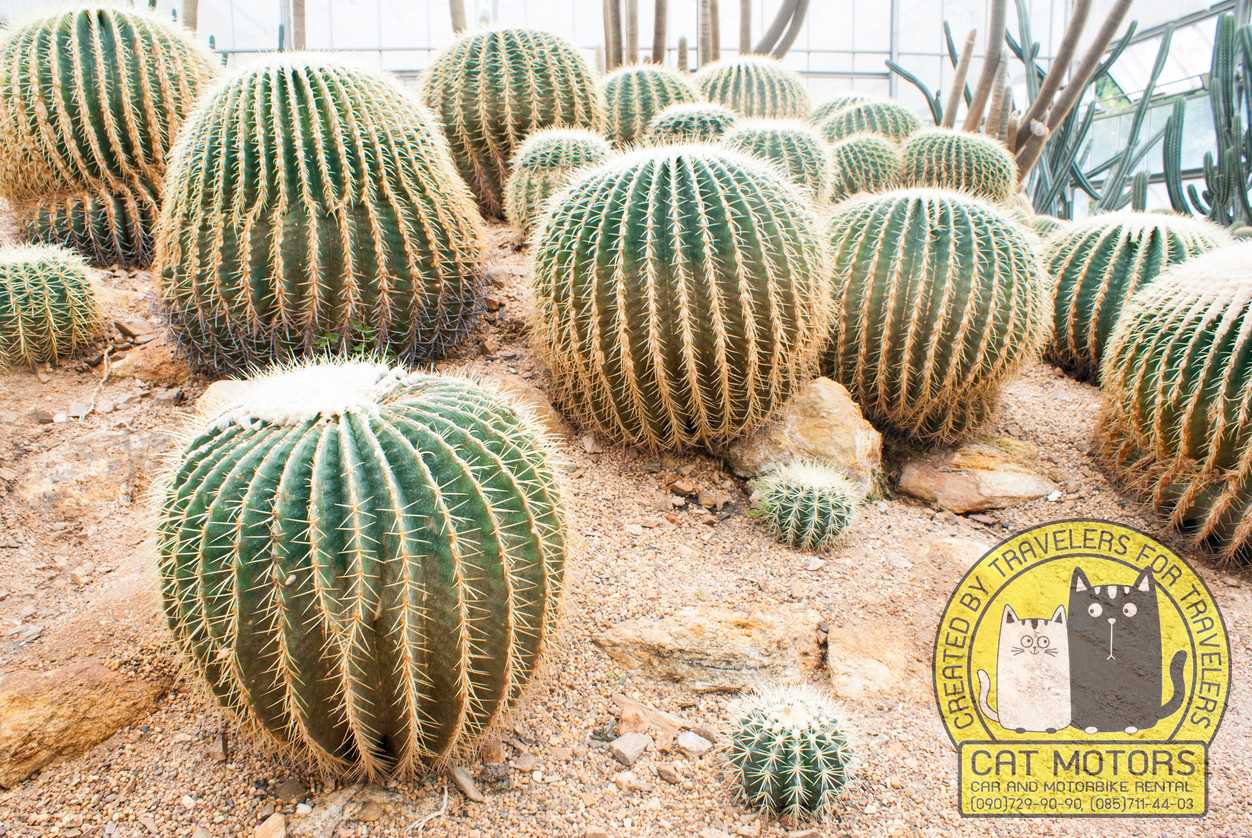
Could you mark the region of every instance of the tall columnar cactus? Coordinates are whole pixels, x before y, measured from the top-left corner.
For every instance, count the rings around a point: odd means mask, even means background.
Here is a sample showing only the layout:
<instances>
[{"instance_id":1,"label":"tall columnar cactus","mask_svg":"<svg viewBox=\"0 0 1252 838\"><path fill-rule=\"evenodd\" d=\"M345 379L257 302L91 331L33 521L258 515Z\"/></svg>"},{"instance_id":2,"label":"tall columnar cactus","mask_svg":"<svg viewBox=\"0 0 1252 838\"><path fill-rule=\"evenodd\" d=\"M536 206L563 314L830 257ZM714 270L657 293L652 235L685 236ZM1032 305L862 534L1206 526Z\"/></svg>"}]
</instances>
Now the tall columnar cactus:
<instances>
[{"instance_id":1,"label":"tall columnar cactus","mask_svg":"<svg viewBox=\"0 0 1252 838\"><path fill-rule=\"evenodd\" d=\"M823 548L845 532L855 517L862 494L848 479L828 466L806 462L795 462L771 470L753 484L755 512L776 539L799 549L813 550Z\"/></svg>"},{"instance_id":2,"label":"tall columnar cactus","mask_svg":"<svg viewBox=\"0 0 1252 838\"><path fill-rule=\"evenodd\" d=\"M725 149L707 146L670 146L628 154L580 177L559 202L552 202L535 249L535 338L551 370L558 404L581 423L617 440L658 448L720 444L753 427L814 372L817 353L828 332L830 285L826 252L810 202L765 163Z\"/></svg>"},{"instance_id":3,"label":"tall columnar cactus","mask_svg":"<svg viewBox=\"0 0 1252 838\"><path fill-rule=\"evenodd\" d=\"M413 360L436 356L463 337L474 321L483 278L481 223L470 194L454 170L445 145L429 114L383 76L298 53L245 69L218 88L188 120L174 152L158 232L157 268L160 297L175 332L197 363L230 370L324 349L375 350Z\"/></svg>"},{"instance_id":4,"label":"tall columnar cactus","mask_svg":"<svg viewBox=\"0 0 1252 838\"><path fill-rule=\"evenodd\" d=\"M873 134L856 134L833 145L831 149L832 163L832 198L837 201L862 192L875 193L894 189L900 185L902 161L899 146L887 139Z\"/></svg>"},{"instance_id":5,"label":"tall columnar cactus","mask_svg":"<svg viewBox=\"0 0 1252 838\"><path fill-rule=\"evenodd\" d=\"M0 249L0 367L54 361L71 356L102 335L103 323L84 260L78 254L57 246L38 245Z\"/></svg>"},{"instance_id":6,"label":"tall columnar cactus","mask_svg":"<svg viewBox=\"0 0 1252 838\"><path fill-rule=\"evenodd\" d=\"M1045 269L1053 281L1053 302L1054 332L1045 353L1051 361L1082 380L1098 375L1104 348L1123 309L1134 293L1172 266L1231 242L1225 231L1215 225L1195 219L1149 213L1125 212L1093 216L1049 240L1043 255Z\"/></svg>"},{"instance_id":7,"label":"tall columnar cactus","mask_svg":"<svg viewBox=\"0 0 1252 838\"><path fill-rule=\"evenodd\" d=\"M720 138L736 124L737 118L733 112L723 106L706 103L672 105L655 116L649 124L648 139L652 144L681 143L701 143L714 141Z\"/></svg>"},{"instance_id":8,"label":"tall columnar cactus","mask_svg":"<svg viewBox=\"0 0 1252 838\"><path fill-rule=\"evenodd\" d=\"M808 121L815 125L819 125L833 115L851 106L871 99L873 97L851 91L845 91L840 94L827 100L813 109L808 117Z\"/></svg>"},{"instance_id":9,"label":"tall columnar cactus","mask_svg":"<svg viewBox=\"0 0 1252 838\"><path fill-rule=\"evenodd\" d=\"M542 215L545 204L551 196L567 185L572 175L580 169L603 162L613 153L610 145L602 136L586 130L557 128L543 130L531 135L518 151L505 189L505 209L509 222L525 236L530 236Z\"/></svg>"},{"instance_id":10,"label":"tall columnar cactus","mask_svg":"<svg viewBox=\"0 0 1252 838\"><path fill-rule=\"evenodd\" d=\"M1046 319L1045 284L1030 234L991 206L958 193L941 190L902 190L881 195L860 195L837 206L830 223L835 287L835 324L825 364L833 378L845 385L871 420L896 433L923 442L949 443L960 438L993 414L1002 382L1026 359L1036 356L1044 338Z\"/></svg>"},{"instance_id":11,"label":"tall columnar cactus","mask_svg":"<svg viewBox=\"0 0 1252 838\"><path fill-rule=\"evenodd\" d=\"M20 233L29 240L71 246L99 265L145 266L152 260L153 225L161 198L167 155L186 115L215 74L215 64L186 34L147 14L106 6L87 6L41 17L7 30L0 38L0 193L10 202Z\"/></svg>"},{"instance_id":12,"label":"tall columnar cactus","mask_svg":"<svg viewBox=\"0 0 1252 838\"><path fill-rule=\"evenodd\" d=\"M705 98L712 102L721 104L746 117L767 118L804 118L809 115L810 101L802 79L795 71L788 69L775 59L754 55L712 64L702 68L696 75L696 82Z\"/></svg>"},{"instance_id":13,"label":"tall columnar cactus","mask_svg":"<svg viewBox=\"0 0 1252 838\"><path fill-rule=\"evenodd\" d=\"M1007 202L1017 191L1017 168L1014 158L999 140L982 134L941 128L922 130L908 138L903 151L903 175L906 185L945 188L963 192L994 202Z\"/></svg>"},{"instance_id":14,"label":"tall columnar cactus","mask_svg":"<svg viewBox=\"0 0 1252 838\"><path fill-rule=\"evenodd\" d=\"M729 751L729 762L740 799L753 808L772 816L786 816L798 821L813 819L822 820L832 815L839 796L850 780L853 769L852 751L835 706L826 695L808 686L780 686L764 689L745 702L734 725Z\"/></svg>"},{"instance_id":15,"label":"tall columnar cactus","mask_svg":"<svg viewBox=\"0 0 1252 838\"><path fill-rule=\"evenodd\" d=\"M832 114L819 124L819 129L828 142L834 143L858 133L873 133L901 142L921 129L921 122L913 112L903 106L888 100L870 100L853 104Z\"/></svg>"},{"instance_id":16,"label":"tall columnar cactus","mask_svg":"<svg viewBox=\"0 0 1252 838\"><path fill-rule=\"evenodd\" d=\"M1101 372L1105 404L1097 434L1097 451L1117 479L1146 498L1176 527L1191 534L1196 543L1214 550L1228 563L1247 565L1252 558L1252 403L1252 248L1252 242L1225 247L1172 267L1136 294L1119 319L1105 351Z\"/></svg>"},{"instance_id":17,"label":"tall columnar cactus","mask_svg":"<svg viewBox=\"0 0 1252 838\"><path fill-rule=\"evenodd\" d=\"M817 132L812 127L794 120L750 120L738 124L724 135L722 142L728 147L751 155L776 165L797 185L819 202L825 201L829 196L831 179L831 161L828 147Z\"/></svg>"},{"instance_id":18,"label":"tall columnar cactus","mask_svg":"<svg viewBox=\"0 0 1252 838\"><path fill-rule=\"evenodd\" d=\"M406 774L467 747L503 715L533 674L557 613L566 550L559 488L540 433L520 408L465 379L419 374L364 361L278 369L246 382L236 395L199 419L161 488L157 544L164 610L176 641L225 708L266 732L278 745L337 773Z\"/></svg>"},{"instance_id":19,"label":"tall columnar cactus","mask_svg":"<svg viewBox=\"0 0 1252 838\"><path fill-rule=\"evenodd\" d=\"M698 102L700 97L688 76L661 66L641 65L622 68L606 76L604 87L607 106L607 137L620 149L646 140L649 123L659 113L672 105Z\"/></svg>"},{"instance_id":20,"label":"tall columnar cactus","mask_svg":"<svg viewBox=\"0 0 1252 838\"><path fill-rule=\"evenodd\" d=\"M433 61L423 81L423 99L439 118L459 172L476 196L482 212L489 217L503 217L503 189L515 151L531 133L546 127L577 127L603 133L605 126L605 97L597 78L580 53L570 43L550 33L524 29L501 29L478 32L461 38Z\"/></svg>"}]
</instances>

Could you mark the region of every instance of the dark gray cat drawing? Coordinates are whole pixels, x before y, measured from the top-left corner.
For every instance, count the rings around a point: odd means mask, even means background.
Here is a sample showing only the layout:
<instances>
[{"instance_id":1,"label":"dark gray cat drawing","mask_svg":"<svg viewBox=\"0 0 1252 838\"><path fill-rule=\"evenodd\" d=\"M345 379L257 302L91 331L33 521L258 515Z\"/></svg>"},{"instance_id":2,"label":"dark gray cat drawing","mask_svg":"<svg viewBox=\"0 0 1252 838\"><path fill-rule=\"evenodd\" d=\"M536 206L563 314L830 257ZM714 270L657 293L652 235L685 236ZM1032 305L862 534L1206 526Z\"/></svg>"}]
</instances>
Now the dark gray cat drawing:
<instances>
[{"instance_id":1,"label":"dark gray cat drawing","mask_svg":"<svg viewBox=\"0 0 1252 838\"><path fill-rule=\"evenodd\" d=\"M1176 651L1170 663L1172 697L1161 706L1162 677L1161 632L1156 584L1150 570L1144 569L1132 585L1108 584L1092 585L1079 567L1074 569L1071 580L1068 613L1072 725L1088 733L1117 730L1130 734L1148 728L1176 711L1183 701L1185 650Z\"/></svg>"}]
</instances>

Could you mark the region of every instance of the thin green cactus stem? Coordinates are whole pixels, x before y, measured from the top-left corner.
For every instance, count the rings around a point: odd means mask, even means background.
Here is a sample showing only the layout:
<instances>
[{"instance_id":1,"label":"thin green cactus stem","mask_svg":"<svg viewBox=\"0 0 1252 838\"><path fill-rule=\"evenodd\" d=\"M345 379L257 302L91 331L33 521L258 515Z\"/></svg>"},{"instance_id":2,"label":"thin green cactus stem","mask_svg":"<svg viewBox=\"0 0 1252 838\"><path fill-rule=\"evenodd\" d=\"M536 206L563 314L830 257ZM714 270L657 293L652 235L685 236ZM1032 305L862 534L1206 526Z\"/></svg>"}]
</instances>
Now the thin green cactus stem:
<instances>
[{"instance_id":1,"label":"thin green cactus stem","mask_svg":"<svg viewBox=\"0 0 1252 838\"><path fill-rule=\"evenodd\" d=\"M607 136L616 147L623 148L647 141L648 125L654 117L671 105L696 103L701 97L687 75L664 67L651 65L621 67L605 78L604 87L607 106Z\"/></svg>"},{"instance_id":2,"label":"thin green cactus stem","mask_svg":"<svg viewBox=\"0 0 1252 838\"><path fill-rule=\"evenodd\" d=\"M0 367L51 362L73 356L103 335L103 321L84 259L76 253L56 246L27 246L0 249Z\"/></svg>"}]
</instances>

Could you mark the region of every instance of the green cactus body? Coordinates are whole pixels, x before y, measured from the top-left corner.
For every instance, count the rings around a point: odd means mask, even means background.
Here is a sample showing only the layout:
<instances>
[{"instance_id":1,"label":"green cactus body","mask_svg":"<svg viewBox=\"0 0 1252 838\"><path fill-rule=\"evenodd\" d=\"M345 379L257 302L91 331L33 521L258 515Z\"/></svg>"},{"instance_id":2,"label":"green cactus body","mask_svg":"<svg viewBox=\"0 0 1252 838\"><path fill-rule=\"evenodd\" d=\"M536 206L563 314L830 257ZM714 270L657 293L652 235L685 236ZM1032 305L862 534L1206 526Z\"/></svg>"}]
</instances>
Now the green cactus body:
<instances>
[{"instance_id":1,"label":"green cactus body","mask_svg":"<svg viewBox=\"0 0 1252 838\"><path fill-rule=\"evenodd\" d=\"M1040 238L1046 239L1064 230L1070 229L1067 221L1045 214L1034 214L1030 220L1030 226Z\"/></svg>"},{"instance_id":2,"label":"green cactus body","mask_svg":"<svg viewBox=\"0 0 1252 838\"><path fill-rule=\"evenodd\" d=\"M505 189L505 208L508 221L525 236L530 236L541 217L547 200L567 185L572 175L582 168L604 162L612 152L611 145L602 137L586 130L557 128L536 132L520 147Z\"/></svg>"},{"instance_id":3,"label":"green cactus body","mask_svg":"<svg viewBox=\"0 0 1252 838\"><path fill-rule=\"evenodd\" d=\"M1044 267L1053 280L1054 333L1045 352L1047 358L1079 379L1092 379L1098 374L1104 349L1122 310L1134 293L1172 266L1232 241L1222 229L1201 220L1135 212L1095 215L1049 240L1043 255Z\"/></svg>"},{"instance_id":4,"label":"green cactus body","mask_svg":"<svg viewBox=\"0 0 1252 838\"><path fill-rule=\"evenodd\" d=\"M408 373L376 363L351 362L282 369L252 379L198 421L161 487L157 543L164 611L179 646L223 706L296 756L337 773L364 775L408 774L469 747L502 717L533 673L557 615L565 552L561 502L551 463L533 422L498 396L462 378Z\"/></svg>"},{"instance_id":5,"label":"green cactus body","mask_svg":"<svg viewBox=\"0 0 1252 838\"><path fill-rule=\"evenodd\" d=\"M1017 165L1012 155L1000 141L982 134L939 128L918 131L907 139L903 152L903 177L906 186L944 188L963 192L994 202L1007 202L1017 191Z\"/></svg>"},{"instance_id":6,"label":"green cactus body","mask_svg":"<svg viewBox=\"0 0 1252 838\"><path fill-rule=\"evenodd\" d=\"M704 97L710 101L727 107L742 116L752 118L806 118L810 111L810 101L801 76L774 59L762 56L749 56L706 65L696 74L695 81Z\"/></svg>"},{"instance_id":7,"label":"green cactus body","mask_svg":"<svg viewBox=\"0 0 1252 838\"><path fill-rule=\"evenodd\" d=\"M765 163L729 150L710 146L669 146L627 154L581 176L559 200L554 198L534 250L535 339L551 370L557 404L580 422L614 439L655 448L720 444L756 425L813 373L817 354L828 331L830 285L826 252L810 202Z\"/></svg>"},{"instance_id":8,"label":"green cactus body","mask_svg":"<svg viewBox=\"0 0 1252 838\"><path fill-rule=\"evenodd\" d=\"M677 143L681 144L710 142L718 140L737 123L737 116L726 107L704 103L672 105L655 116L649 124L648 139L655 144Z\"/></svg>"},{"instance_id":9,"label":"green cactus body","mask_svg":"<svg viewBox=\"0 0 1252 838\"><path fill-rule=\"evenodd\" d=\"M777 166L793 182L818 202L824 202L830 194L831 166L829 149L817 132L806 124L792 120L754 120L740 123L723 136L722 142L729 148L749 154Z\"/></svg>"},{"instance_id":10,"label":"green cactus body","mask_svg":"<svg viewBox=\"0 0 1252 838\"><path fill-rule=\"evenodd\" d=\"M197 364L229 370L326 349L381 352L416 361L436 356L463 337L474 322L483 276L481 223L470 194L454 170L444 144L428 113L382 76L310 55L289 55L243 71L219 87L188 120L171 160L167 193L158 225L157 266L160 297L174 330Z\"/></svg>"},{"instance_id":11,"label":"green cactus body","mask_svg":"<svg viewBox=\"0 0 1252 838\"><path fill-rule=\"evenodd\" d=\"M1096 450L1114 476L1132 490L1146 497L1171 525L1191 534L1195 543L1213 550L1226 562L1247 566L1252 555L1252 243L1237 243L1172 267L1134 295L1119 319L1105 351L1101 371L1105 407L1098 426Z\"/></svg>"},{"instance_id":12,"label":"green cactus body","mask_svg":"<svg viewBox=\"0 0 1252 838\"><path fill-rule=\"evenodd\" d=\"M215 63L184 33L147 14L117 8L89 6L42 17L6 31L0 41L0 139L6 151L0 158L0 193L10 201L19 229L32 240L73 246L98 265L145 266L152 260L152 226L161 199L167 155L187 114L215 74Z\"/></svg>"},{"instance_id":13,"label":"green cactus body","mask_svg":"<svg viewBox=\"0 0 1252 838\"><path fill-rule=\"evenodd\" d=\"M489 217L504 217L504 188L514 153L531 133L547 127L571 127L603 132L605 127L605 100L598 79L578 51L568 42L550 33L524 29L498 29L475 33L461 38L434 60L423 81L423 99L439 118L459 172L478 199L480 210Z\"/></svg>"},{"instance_id":14,"label":"green cactus body","mask_svg":"<svg viewBox=\"0 0 1252 838\"><path fill-rule=\"evenodd\" d=\"M659 113L672 105L695 103L701 98L687 75L660 66L650 65L626 66L605 77L604 87L607 106L607 136L618 149L646 141L649 123Z\"/></svg>"},{"instance_id":15,"label":"green cactus body","mask_svg":"<svg viewBox=\"0 0 1252 838\"><path fill-rule=\"evenodd\" d=\"M876 193L895 189L900 185L901 173L901 157L898 145L885 138L871 134L856 134L831 146L832 168L832 199L838 202L858 193Z\"/></svg>"},{"instance_id":16,"label":"green cactus body","mask_svg":"<svg viewBox=\"0 0 1252 838\"><path fill-rule=\"evenodd\" d=\"M800 549L815 550L825 547L845 532L855 518L861 494L853 484L837 471L817 463L797 462L772 470L754 483L755 512L763 521L773 536L781 542Z\"/></svg>"},{"instance_id":17,"label":"green cactus body","mask_svg":"<svg viewBox=\"0 0 1252 838\"><path fill-rule=\"evenodd\" d=\"M807 686L784 686L764 689L743 704L732 732L728 758L740 799L753 808L775 817L786 816L798 821L825 819L832 815L840 794L849 782L853 770L852 751L833 702L823 694Z\"/></svg>"},{"instance_id":18,"label":"green cactus body","mask_svg":"<svg viewBox=\"0 0 1252 838\"><path fill-rule=\"evenodd\" d=\"M946 190L903 190L879 195L862 195L837 206L830 222L835 289L835 324L825 363L831 377L843 384L870 419L891 432L925 443L949 443L961 438L993 414L1003 381L1026 360L1036 356L1046 333L1045 284L1029 233L988 204Z\"/></svg>"},{"instance_id":19,"label":"green cactus body","mask_svg":"<svg viewBox=\"0 0 1252 838\"><path fill-rule=\"evenodd\" d=\"M881 135L900 143L921 129L921 122L912 111L890 100L866 100L837 111L820 123L819 130L828 142L835 143L859 133L869 133Z\"/></svg>"},{"instance_id":20,"label":"green cactus body","mask_svg":"<svg viewBox=\"0 0 1252 838\"><path fill-rule=\"evenodd\" d=\"M83 258L74 252L55 246L37 245L0 249L0 366L53 362L73 355L102 336L103 322Z\"/></svg>"},{"instance_id":21,"label":"green cactus body","mask_svg":"<svg viewBox=\"0 0 1252 838\"><path fill-rule=\"evenodd\" d=\"M847 91L830 99L813 109L808 118L809 122L814 125L819 125L833 115L853 105L870 100L871 96Z\"/></svg>"}]
</instances>

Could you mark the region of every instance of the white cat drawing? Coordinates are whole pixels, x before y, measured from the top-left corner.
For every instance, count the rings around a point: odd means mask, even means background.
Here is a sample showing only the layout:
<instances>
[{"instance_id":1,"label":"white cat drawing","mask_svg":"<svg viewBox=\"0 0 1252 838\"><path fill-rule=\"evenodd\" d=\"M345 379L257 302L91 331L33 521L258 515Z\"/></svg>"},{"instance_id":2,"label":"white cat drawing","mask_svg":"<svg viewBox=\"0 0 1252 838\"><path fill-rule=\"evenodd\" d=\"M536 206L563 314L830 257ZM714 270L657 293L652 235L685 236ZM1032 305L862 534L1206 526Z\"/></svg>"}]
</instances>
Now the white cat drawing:
<instances>
[{"instance_id":1,"label":"white cat drawing","mask_svg":"<svg viewBox=\"0 0 1252 838\"><path fill-rule=\"evenodd\" d=\"M991 683L985 670L978 670L980 686L979 705L985 715L1005 728L1021 733L1028 731L1051 733L1069 726L1071 719L1071 706L1068 638L1064 605L1058 606L1051 618L1018 618L1011 606L1006 604L1000 629L996 673L997 708L993 709L988 702Z\"/></svg>"}]
</instances>

